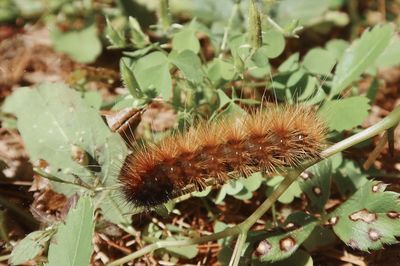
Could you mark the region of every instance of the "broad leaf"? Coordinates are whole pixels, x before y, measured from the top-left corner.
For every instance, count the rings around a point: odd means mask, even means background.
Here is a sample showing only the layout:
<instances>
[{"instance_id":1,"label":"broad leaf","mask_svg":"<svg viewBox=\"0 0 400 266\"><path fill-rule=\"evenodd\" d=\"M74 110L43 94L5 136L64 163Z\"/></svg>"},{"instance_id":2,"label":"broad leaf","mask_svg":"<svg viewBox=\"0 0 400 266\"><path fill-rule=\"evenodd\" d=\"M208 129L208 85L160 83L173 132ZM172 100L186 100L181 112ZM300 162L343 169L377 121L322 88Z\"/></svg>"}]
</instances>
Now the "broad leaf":
<instances>
[{"instance_id":1,"label":"broad leaf","mask_svg":"<svg viewBox=\"0 0 400 266\"><path fill-rule=\"evenodd\" d=\"M390 191L385 191L386 185L380 182L374 181L369 181L351 197L331 214L329 220L333 227L334 232L338 235L340 239L352 248L359 249L364 251L380 249L386 244L391 244L398 243L396 237L400 236L400 205L398 199L400 194Z\"/></svg>"},{"instance_id":2,"label":"broad leaf","mask_svg":"<svg viewBox=\"0 0 400 266\"><path fill-rule=\"evenodd\" d=\"M388 25L383 26L376 26L371 30L366 30L358 40L356 41L347 49L337 65L334 77L332 83L332 88L330 93L331 97L338 94L354 81L358 79L361 74L372 64L373 64L388 45L393 34L392 26Z\"/></svg>"},{"instance_id":3,"label":"broad leaf","mask_svg":"<svg viewBox=\"0 0 400 266\"><path fill-rule=\"evenodd\" d=\"M73 182L77 177L89 184L96 183L95 173L99 174L103 185L113 185L116 181L116 175L126 153L126 149L120 136L110 131L95 109L88 107L79 93L62 84L43 84L34 89L22 88L6 99L3 109L5 112L14 113L17 117L18 128L24 140L25 146L28 151L32 162L43 158L50 164L49 170L51 174L63 180ZM74 154L76 150L86 153L96 161L102 169L95 169L94 173L88 169L86 164L78 161ZM65 194L71 194L81 187L64 184L53 183L56 190Z\"/></svg>"},{"instance_id":4,"label":"broad leaf","mask_svg":"<svg viewBox=\"0 0 400 266\"><path fill-rule=\"evenodd\" d=\"M305 56L303 60L303 66L312 73L327 76L329 76L336 62L335 58L332 56L330 52L324 49L318 48L314 48L316 49L311 49Z\"/></svg>"},{"instance_id":5,"label":"broad leaf","mask_svg":"<svg viewBox=\"0 0 400 266\"><path fill-rule=\"evenodd\" d=\"M301 193L302 192L298 181L294 181L289 187L278 199L279 202L287 204L292 202L294 199L300 197ZM269 196L279 185L282 182L284 178L283 176L274 176L274 177L267 181L267 186L269 187L266 192L267 196Z\"/></svg>"},{"instance_id":6,"label":"broad leaf","mask_svg":"<svg viewBox=\"0 0 400 266\"><path fill-rule=\"evenodd\" d=\"M200 83L204 76L204 72L203 74L201 62L199 58L193 51L189 50L185 50L177 54L172 53L168 56L172 64L176 65L182 72L187 79L191 81L196 83Z\"/></svg>"},{"instance_id":7,"label":"broad leaf","mask_svg":"<svg viewBox=\"0 0 400 266\"><path fill-rule=\"evenodd\" d=\"M74 266L89 265L90 256L91 256L93 248L92 243L92 235L94 231L94 210L92 200L89 196L82 196L78 202L76 208L70 210L65 222L65 224L60 224L57 234L53 238L49 248L48 260L49 260L48 266Z\"/></svg>"},{"instance_id":8,"label":"broad leaf","mask_svg":"<svg viewBox=\"0 0 400 266\"><path fill-rule=\"evenodd\" d=\"M230 63L218 58L215 58L208 66L208 68L207 75L209 79L215 82L222 80L230 80L234 77L235 73L235 66Z\"/></svg>"},{"instance_id":9,"label":"broad leaf","mask_svg":"<svg viewBox=\"0 0 400 266\"><path fill-rule=\"evenodd\" d=\"M333 180L336 184L339 191L343 196L348 196L356 191L368 182L367 174L363 171L364 170L360 167L353 161L346 159L339 169L335 172L333 176Z\"/></svg>"},{"instance_id":10,"label":"broad leaf","mask_svg":"<svg viewBox=\"0 0 400 266\"><path fill-rule=\"evenodd\" d=\"M259 243L256 249L256 252L261 262L272 261L276 261L284 259L292 255L307 238L311 233L314 229L318 221L313 217L301 212L297 212L290 215L286 220L284 225L286 230L281 230L277 232L268 232Z\"/></svg>"},{"instance_id":11,"label":"broad leaf","mask_svg":"<svg viewBox=\"0 0 400 266\"><path fill-rule=\"evenodd\" d=\"M368 112L370 108L369 99L363 96L356 96L343 99L329 101L324 104L317 114L325 121L331 130L341 131L345 130L349 130L357 126L361 125L364 120L368 115Z\"/></svg>"},{"instance_id":12,"label":"broad leaf","mask_svg":"<svg viewBox=\"0 0 400 266\"><path fill-rule=\"evenodd\" d=\"M135 65L133 72L142 91L155 90L162 95L165 100L168 100L172 94L172 81L169 69L170 68L168 59L164 53L157 51L149 54L140 58Z\"/></svg>"},{"instance_id":13,"label":"broad leaf","mask_svg":"<svg viewBox=\"0 0 400 266\"><path fill-rule=\"evenodd\" d=\"M279 56L284 50L285 46L285 40L284 36L280 32L273 30L269 30L263 33L263 45L267 48L266 52L266 56L269 58L275 58Z\"/></svg>"},{"instance_id":14,"label":"broad leaf","mask_svg":"<svg viewBox=\"0 0 400 266\"><path fill-rule=\"evenodd\" d=\"M29 234L16 245L12 251L11 256L9 261L11 265L18 265L22 264L27 261L33 259L38 255L45 249L47 241L48 241L54 232L55 231L49 231L43 230L45 231L35 231Z\"/></svg>"},{"instance_id":15,"label":"broad leaf","mask_svg":"<svg viewBox=\"0 0 400 266\"><path fill-rule=\"evenodd\" d=\"M290 23L294 20L299 20L301 25L307 25L308 23L312 23L315 19L320 17L329 9L330 0L320 0L316 1L302 0L283 0L278 2L277 15L277 22L283 25L286 25Z\"/></svg>"},{"instance_id":16,"label":"broad leaf","mask_svg":"<svg viewBox=\"0 0 400 266\"><path fill-rule=\"evenodd\" d=\"M66 32L61 32L58 28L54 26L51 28L50 35L53 42L54 49L60 52L65 53L71 57L76 61L82 63L89 63L94 61L101 52L102 48L101 43L97 34L97 28L94 23L80 30L74 30Z\"/></svg>"},{"instance_id":17,"label":"broad leaf","mask_svg":"<svg viewBox=\"0 0 400 266\"><path fill-rule=\"evenodd\" d=\"M172 46L175 51L180 52L186 50L190 50L197 54L198 53L200 49L200 45L199 41L196 36L194 30L188 27L189 28L184 28L184 29L175 34L172 40Z\"/></svg>"},{"instance_id":18,"label":"broad leaf","mask_svg":"<svg viewBox=\"0 0 400 266\"><path fill-rule=\"evenodd\" d=\"M330 193L331 182L332 166L331 161L328 159L320 162L316 164L309 168L301 174L300 186L302 190L305 194L309 202L309 210L314 213L320 213L324 211L324 207L329 197Z\"/></svg>"}]
</instances>

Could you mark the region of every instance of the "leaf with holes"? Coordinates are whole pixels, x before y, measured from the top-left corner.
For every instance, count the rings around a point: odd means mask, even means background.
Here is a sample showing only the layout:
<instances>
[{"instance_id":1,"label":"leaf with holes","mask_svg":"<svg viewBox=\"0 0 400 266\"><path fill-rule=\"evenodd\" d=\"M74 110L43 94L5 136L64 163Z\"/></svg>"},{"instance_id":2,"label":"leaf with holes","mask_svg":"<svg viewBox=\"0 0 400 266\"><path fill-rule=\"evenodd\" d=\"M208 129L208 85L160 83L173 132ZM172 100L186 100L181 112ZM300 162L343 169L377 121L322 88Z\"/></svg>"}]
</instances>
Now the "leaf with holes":
<instances>
[{"instance_id":1,"label":"leaf with holes","mask_svg":"<svg viewBox=\"0 0 400 266\"><path fill-rule=\"evenodd\" d=\"M262 234L255 235L253 239L249 239L250 243L253 241L257 243L255 252L261 262L282 260L292 255L307 238L311 234L318 222L315 218L302 212L298 212L290 215L286 220L284 225L285 227L277 232L269 232Z\"/></svg>"},{"instance_id":2,"label":"leaf with holes","mask_svg":"<svg viewBox=\"0 0 400 266\"><path fill-rule=\"evenodd\" d=\"M320 162L316 164L309 168L301 174L301 181L299 181L300 186L302 190L306 195L309 202L309 210L314 213L320 213L324 211L324 207L329 197L331 184L332 165L331 161L328 159Z\"/></svg>"},{"instance_id":3,"label":"leaf with holes","mask_svg":"<svg viewBox=\"0 0 400 266\"><path fill-rule=\"evenodd\" d=\"M94 231L94 224L93 220L94 216L94 209L91 197L85 195L80 198L77 204L76 208L70 210L66 219L65 224L60 224L57 234L53 238L49 248L48 260L49 260L48 266L72 266L89 265L90 256L91 256L93 248L92 243L92 235Z\"/></svg>"},{"instance_id":4,"label":"leaf with holes","mask_svg":"<svg viewBox=\"0 0 400 266\"><path fill-rule=\"evenodd\" d=\"M254 266L286 266L290 265L299 266L313 266L313 260L309 253L300 249L297 250L297 251L288 258L281 261L278 261L270 263L260 262L256 260L253 260L251 265Z\"/></svg>"},{"instance_id":5,"label":"leaf with holes","mask_svg":"<svg viewBox=\"0 0 400 266\"><path fill-rule=\"evenodd\" d=\"M334 231L339 238L350 247L364 251L380 249L385 244L391 244L398 243L396 237L400 235L400 205L398 199L400 194L390 191L385 191L386 185L380 182L374 181L369 181L344 203L331 214L329 221L332 225Z\"/></svg>"}]
</instances>

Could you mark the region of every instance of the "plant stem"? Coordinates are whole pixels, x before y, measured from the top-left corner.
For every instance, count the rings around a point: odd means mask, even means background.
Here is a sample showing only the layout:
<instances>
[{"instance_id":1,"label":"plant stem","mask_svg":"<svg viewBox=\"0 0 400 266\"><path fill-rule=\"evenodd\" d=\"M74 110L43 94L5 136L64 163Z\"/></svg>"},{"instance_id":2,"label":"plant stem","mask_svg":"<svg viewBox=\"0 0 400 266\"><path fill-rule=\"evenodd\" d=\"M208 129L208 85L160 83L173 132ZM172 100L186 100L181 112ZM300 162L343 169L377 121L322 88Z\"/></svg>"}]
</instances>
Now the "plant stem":
<instances>
[{"instance_id":1,"label":"plant stem","mask_svg":"<svg viewBox=\"0 0 400 266\"><path fill-rule=\"evenodd\" d=\"M212 241L234 235L246 235L247 232L256 222L277 200L280 197L305 169L320 161L346 149L383 132L388 129L396 126L400 121L400 105L386 117L376 124L356 134L333 145L321 152L321 157L313 161L305 163L297 168L288 170L286 177L272 193L257 209L254 213L241 223L235 226L228 228L223 231L214 234L196 238L183 240L171 241L160 241L149 245L135 252L108 264L108 266L114 266L123 264L144 255L157 249L168 247L175 247L191 245ZM239 236L238 240L239 244L237 243L239 250L242 240Z\"/></svg>"},{"instance_id":2,"label":"plant stem","mask_svg":"<svg viewBox=\"0 0 400 266\"><path fill-rule=\"evenodd\" d=\"M240 259L245 242L246 244L247 232L246 232L244 233L239 234L239 236L235 245L235 247L230 261L229 266L238 266L240 261Z\"/></svg>"},{"instance_id":3,"label":"plant stem","mask_svg":"<svg viewBox=\"0 0 400 266\"><path fill-rule=\"evenodd\" d=\"M400 121L400 106L396 107L390 114L380 121L374 125L362 131L339 142L331 146L322 152L321 153L321 157L326 158L331 156L348 148L379 134L384 131L394 127L398 125Z\"/></svg>"},{"instance_id":4,"label":"plant stem","mask_svg":"<svg viewBox=\"0 0 400 266\"><path fill-rule=\"evenodd\" d=\"M223 38L220 49L219 58L222 58L227 45L228 35L229 37L229 32L232 26L233 20L237 13L239 9L240 0L237 0L233 6L232 9L231 14L226 27L225 28Z\"/></svg>"}]
</instances>

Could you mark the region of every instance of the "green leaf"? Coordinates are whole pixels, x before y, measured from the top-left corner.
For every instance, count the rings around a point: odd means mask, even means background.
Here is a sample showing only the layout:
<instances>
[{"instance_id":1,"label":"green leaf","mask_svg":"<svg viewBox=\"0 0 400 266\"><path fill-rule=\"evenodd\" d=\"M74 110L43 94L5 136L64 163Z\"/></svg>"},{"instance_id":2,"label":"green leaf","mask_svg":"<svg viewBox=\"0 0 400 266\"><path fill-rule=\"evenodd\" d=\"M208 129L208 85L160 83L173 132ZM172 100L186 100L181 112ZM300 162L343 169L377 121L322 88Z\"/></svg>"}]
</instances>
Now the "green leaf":
<instances>
[{"instance_id":1,"label":"green leaf","mask_svg":"<svg viewBox=\"0 0 400 266\"><path fill-rule=\"evenodd\" d=\"M357 165L354 161L350 160L345 160L339 169L335 173L333 176L333 180L336 184L339 191L343 196L348 196L356 191L366 183L368 182L367 174L363 170L362 168Z\"/></svg>"},{"instance_id":2,"label":"green leaf","mask_svg":"<svg viewBox=\"0 0 400 266\"><path fill-rule=\"evenodd\" d=\"M210 80L216 82L222 80L232 80L235 75L235 69L234 65L219 58L215 58L208 66L208 68L207 75Z\"/></svg>"},{"instance_id":3,"label":"green leaf","mask_svg":"<svg viewBox=\"0 0 400 266\"><path fill-rule=\"evenodd\" d=\"M304 101L304 104L310 105L314 105L323 101L326 97L326 95L324 91L318 83L316 77L309 75L307 75L307 79L305 84L299 88L304 88L299 94L296 100L297 102L301 102ZM296 85L296 89L298 88Z\"/></svg>"},{"instance_id":4,"label":"green leaf","mask_svg":"<svg viewBox=\"0 0 400 266\"><path fill-rule=\"evenodd\" d=\"M102 46L100 41L97 35L97 28L94 23L87 26L81 30L76 30L65 32L60 31L55 25L51 27L50 35L52 40L54 49L58 51L66 54L76 61L82 63L88 63L93 62L102 51Z\"/></svg>"},{"instance_id":5,"label":"green leaf","mask_svg":"<svg viewBox=\"0 0 400 266\"><path fill-rule=\"evenodd\" d=\"M308 209L313 213L321 213L324 211L324 207L328 199L329 199L331 183L332 165L331 161L328 159L320 162L316 164L309 168L301 174L300 186L302 190L305 194L309 203Z\"/></svg>"},{"instance_id":6,"label":"green leaf","mask_svg":"<svg viewBox=\"0 0 400 266\"><path fill-rule=\"evenodd\" d=\"M393 33L392 27L388 24L383 26L376 26L371 30L366 30L358 40L357 40L347 49L337 65L334 77L332 83L332 88L330 94L332 96L339 94L341 92L354 81L358 79L361 74L372 64L373 64L382 53L388 45Z\"/></svg>"},{"instance_id":7,"label":"green leaf","mask_svg":"<svg viewBox=\"0 0 400 266\"><path fill-rule=\"evenodd\" d=\"M197 191L192 193L193 196L196 197L205 197L212 191L212 187L207 187L207 188L201 191Z\"/></svg>"},{"instance_id":8,"label":"green leaf","mask_svg":"<svg viewBox=\"0 0 400 266\"><path fill-rule=\"evenodd\" d=\"M376 76L371 83L367 91L366 96L370 101L372 104L375 101L377 93L379 89L379 80Z\"/></svg>"},{"instance_id":9,"label":"green leaf","mask_svg":"<svg viewBox=\"0 0 400 266\"><path fill-rule=\"evenodd\" d=\"M311 256L307 252L300 249L299 249L289 257L286 259L280 261L265 263L267 262L261 262L254 260L254 262L251 266L289 266L287 265L296 266L313 266L313 260Z\"/></svg>"},{"instance_id":10,"label":"green leaf","mask_svg":"<svg viewBox=\"0 0 400 266\"><path fill-rule=\"evenodd\" d=\"M20 12L17 7L13 1L0 1L0 23L12 23L20 14Z\"/></svg>"},{"instance_id":11,"label":"green leaf","mask_svg":"<svg viewBox=\"0 0 400 266\"><path fill-rule=\"evenodd\" d=\"M243 200L247 200L252 198L253 197L253 193L252 192L258 189L261 185L264 180L261 173L259 172L255 172L257 173L254 173L250 176L246 178L243 177L237 180L237 182L240 182L242 186L242 189L234 194L232 196L238 199Z\"/></svg>"},{"instance_id":12,"label":"green leaf","mask_svg":"<svg viewBox=\"0 0 400 266\"><path fill-rule=\"evenodd\" d=\"M301 197L300 196L302 192L298 181L294 181L289 187L279 198L278 201L285 204L291 203L294 199L295 198ZM269 187L266 192L267 196L271 194L279 185L284 179L284 177L282 176L274 176L274 177L267 181L267 186L270 186Z\"/></svg>"},{"instance_id":13,"label":"green leaf","mask_svg":"<svg viewBox=\"0 0 400 266\"><path fill-rule=\"evenodd\" d=\"M274 30L269 30L263 33L263 45L267 48L266 52L266 56L271 59L278 57L284 50L285 46L285 39L282 33L279 32Z\"/></svg>"},{"instance_id":14,"label":"green leaf","mask_svg":"<svg viewBox=\"0 0 400 266\"><path fill-rule=\"evenodd\" d=\"M112 191L107 191L99 195L96 199L96 204L101 208L103 217L107 220L115 224L120 224L128 226L131 222L131 215L126 214L131 214L133 215L136 211L132 209L130 205L126 203L123 196L119 190L114 190Z\"/></svg>"},{"instance_id":15,"label":"green leaf","mask_svg":"<svg viewBox=\"0 0 400 266\"><path fill-rule=\"evenodd\" d=\"M261 185L264 180L263 176L262 176L261 172L257 172L255 173L254 173L248 177L239 179L240 181L247 190L251 192L256 191Z\"/></svg>"},{"instance_id":16,"label":"green leaf","mask_svg":"<svg viewBox=\"0 0 400 266\"><path fill-rule=\"evenodd\" d=\"M400 37L396 35L394 35L389 44L383 52L378 58L375 63L376 66L381 68L386 67L390 67L400 65Z\"/></svg>"},{"instance_id":17,"label":"green leaf","mask_svg":"<svg viewBox=\"0 0 400 266\"><path fill-rule=\"evenodd\" d=\"M326 48L336 60L339 60L343 55L346 50L349 46L349 44L347 41L339 39L333 39L326 44Z\"/></svg>"},{"instance_id":18,"label":"green leaf","mask_svg":"<svg viewBox=\"0 0 400 266\"><path fill-rule=\"evenodd\" d=\"M278 2L277 15L277 22L285 26L295 20L299 20L299 24L304 25L310 24L314 21L322 16L329 8L330 0L308 1L310 0L283 0Z\"/></svg>"},{"instance_id":19,"label":"green leaf","mask_svg":"<svg viewBox=\"0 0 400 266\"><path fill-rule=\"evenodd\" d=\"M136 19L132 17L129 17L129 26L131 37L130 39L134 46L138 48L142 48L146 46L150 42L148 36L145 34L143 32L140 26L140 25Z\"/></svg>"},{"instance_id":20,"label":"green leaf","mask_svg":"<svg viewBox=\"0 0 400 266\"><path fill-rule=\"evenodd\" d=\"M102 102L102 97L99 91L88 91L84 93L83 98L87 105L97 110L99 110L101 106Z\"/></svg>"},{"instance_id":21,"label":"green leaf","mask_svg":"<svg viewBox=\"0 0 400 266\"><path fill-rule=\"evenodd\" d=\"M190 50L197 54L200 50L200 44L195 34L195 31L189 27L186 27L174 35L174 36L172 40L172 44L173 50L178 51L176 52L181 52L185 50Z\"/></svg>"},{"instance_id":22,"label":"green leaf","mask_svg":"<svg viewBox=\"0 0 400 266\"><path fill-rule=\"evenodd\" d=\"M258 48L252 56L252 60L257 67L265 67L269 65L267 53L268 53L268 47L266 46L262 46Z\"/></svg>"},{"instance_id":23,"label":"green leaf","mask_svg":"<svg viewBox=\"0 0 400 266\"><path fill-rule=\"evenodd\" d=\"M339 241L338 237L336 236L331 227L324 226L320 225L317 225L314 229L313 231L307 239L303 242L303 246L305 247L307 251L311 252L320 250L325 247L332 246L338 243Z\"/></svg>"},{"instance_id":24,"label":"green leaf","mask_svg":"<svg viewBox=\"0 0 400 266\"><path fill-rule=\"evenodd\" d=\"M79 163L74 157L74 151L77 147L85 152L97 162L101 168L101 172L97 172L103 185L114 185L116 180L119 169L127 152L124 143L119 135L111 132L99 115L97 110L87 106L79 93L62 84L43 84L33 89L21 88L6 99L3 110L9 113L14 113L17 117L17 124L32 162L43 158L50 164L49 170L51 174L63 180L72 182L78 177L87 184L94 185L96 180L87 165ZM79 191L82 187L53 182L54 190L68 195Z\"/></svg>"},{"instance_id":25,"label":"green leaf","mask_svg":"<svg viewBox=\"0 0 400 266\"><path fill-rule=\"evenodd\" d=\"M49 249L48 259L49 261L48 266L74 266L89 265L90 258L93 249L92 242L92 235L94 231L94 210L91 197L83 195L78 202L76 208L70 210L65 222L65 224L59 224L58 231L51 243Z\"/></svg>"},{"instance_id":26,"label":"green leaf","mask_svg":"<svg viewBox=\"0 0 400 266\"><path fill-rule=\"evenodd\" d=\"M120 68L121 78L125 87L127 88L131 95L138 99L142 98L143 97L143 93L136 78L134 73L133 72L133 66L132 61L130 58L126 57L122 57L120 61Z\"/></svg>"},{"instance_id":27,"label":"green leaf","mask_svg":"<svg viewBox=\"0 0 400 266\"><path fill-rule=\"evenodd\" d=\"M365 251L381 249L384 244L393 244L398 243L397 236L400 236L400 224L399 220L400 216L399 194L395 192L385 191L386 185L380 182L374 181L369 181L351 197L331 214L329 220L332 225L334 231L344 243L353 248Z\"/></svg>"},{"instance_id":28,"label":"green leaf","mask_svg":"<svg viewBox=\"0 0 400 266\"><path fill-rule=\"evenodd\" d=\"M21 13L20 16L23 17L27 18L37 16L42 13L45 9L46 7L44 3L39 0L14 0L13 2L15 3Z\"/></svg>"},{"instance_id":29,"label":"green leaf","mask_svg":"<svg viewBox=\"0 0 400 266\"><path fill-rule=\"evenodd\" d=\"M297 70L299 66L298 61L299 63L299 53L294 53L281 64L278 69L279 72L289 72Z\"/></svg>"},{"instance_id":30,"label":"green leaf","mask_svg":"<svg viewBox=\"0 0 400 266\"><path fill-rule=\"evenodd\" d=\"M292 87L298 84L302 79L306 77L306 74L304 69L300 69L292 73L287 81L286 86L288 87ZM297 85L295 89L297 90Z\"/></svg>"},{"instance_id":31,"label":"green leaf","mask_svg":"<svg viewBox=\"0 0 400 266\"><path fill-rule=\"evenodd\" d=\"M203 80L204 74L202 70L202 67L200 59L193 51L189 50L184 50L178 54L170 53L169 58L172 64L176 65L182 72L187 79L195 83L199 83Z\"/></svg>"},{"instance_id":32,"label":"green leaf","mask_svg":"<svg viewBox=\"0 0 400 266\"><path fill-rule=\"evenodd\" d=\"M55 231L44 230L42 231L35 231L29 234L16 245L12 251L11 256L9 261L11 265L19 265L29 260L32 260L44 250L48 241L54 232Z\"/></svg>"},{"instance_id":33,"label":"green leaf","mask_svg":"<svg viewBox=\"0 0 400 266\"><path fill-rule=\"evenodd\" d=\"M277 232L269 232L264 235L262 241L258 244L257 251L260 262L272 261L276 261L284 259L292 255L307 238L311 234L318 222L315 218L302 212L297 212L289 215L285 222L285 230L280 230Z\"/></svg>"},{"instance_id":34,"label":"green leaf","mask_svg":"<svg viewBox=\"0 0 400 266\"><path fill-rule=\"evenodd\" d=\"M133 70L134 74L142 91L147 91L156 90L159 94L160 92L162 96L166 101L171 97L172 93L172 81L169 69L170 68L168 59L163 52L156 51L149 54L145 56L140 58L135 65Z\"/></svg>"},{"instance_id":35,"label":"green leaf","mask_svg":"<svg viewBox=\"0 0 400 266\"><path fill-rule=\"evenodd\" d=\"M344 130L349 130L357 126L361 125L364 120L368 115L368 112L370 108L369 99L363 96L356 96L344 99L336 100L329 101L325 103L319 111L318 114L321 118L321 119L325 120L331 130L343 131Z\"/></svg>"},{"instance_id":36,"label":"green leaf","mask_svg":"<svg viewBox=\"0 0 400 266\"><path fill-rule=\"evenodd\" d=\"M122 30L118 30L114 28L111 22L107 16L106 18L106 22L107 24L105 30L105 35L109 42L110 42L111 46L106 47L111 49L115 48L123 48L127 45L125 39L124 34Z\"/></svg>"},{"instance_id":37,"label":"green leaf","mask_svg":"<svg viewBox=\"0 0 400 266\"><path fill-rule=\"evenodd\" d=\"M328 76L329 76L336 62L335 58L331 55L331 53L324 49L319 48L315 48L310 50L309 51L305 56L303 60L303 66L312 73L317 74Z\"/></svg>"}]
</instances>

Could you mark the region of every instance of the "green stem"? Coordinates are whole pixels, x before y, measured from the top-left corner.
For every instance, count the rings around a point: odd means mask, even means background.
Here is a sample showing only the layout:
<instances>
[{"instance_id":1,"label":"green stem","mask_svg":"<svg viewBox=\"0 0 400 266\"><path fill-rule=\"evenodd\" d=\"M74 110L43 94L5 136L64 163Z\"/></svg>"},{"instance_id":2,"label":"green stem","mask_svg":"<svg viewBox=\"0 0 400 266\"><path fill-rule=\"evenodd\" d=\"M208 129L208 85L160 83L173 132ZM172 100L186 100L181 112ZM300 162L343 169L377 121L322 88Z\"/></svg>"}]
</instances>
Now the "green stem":
<instances>
[{"instance_id":1,"label":"green stem","mask_svg":"<svg viewBox=\"0 0 400 266\"><path fill-rule=\"evenodd\" d=\"M247 232L243 233L241 233L238 238L230 261L229 266L237 266L239 265L242 252L244 246L246 242L247 234Z\"/></svg>"},{"instance_id":2,"label":"green stem","mask_svg":"<svg viewBox=\"0 0 400 266\"><path fill-rule=\"evenodd\" d=\"M398 125L400 121L400 106L396 107L390 114L376 124L364 130L337 143L331 146L322 152L321 155L324 159L325 158L329 157L348 148L366 140L383 132Z\"/></svg>"},{"instance_id":3,"label":"green stem","mask_svg":"<svg viewBox=\"0 0 400 266\"><path fill-rule=\"evenodd\" d=\"M232 26L233 20L237 13L239 9L240 0L237 0L233 6L232 9L231 14L226 27L225 28L223 38L220 49L219 58L222 58L227 45L228 35L229 37L229 32Z\"/></svg>"},{"instance_id":4,"label":"green stem","mask_svg":"<svg viewBox=\"0 0 400 266\"><path fill-rule=\"evenodd\" d=\"M142 256L157 249L168 247L175 247L191 245L203 243L240 234L245 234L256 222L267 211L298 177L305 169L320 161L372 137L381 133L388 129L396 126L400 121L400 105L386 117L376 124L340 142L333 145L322 152L320 158L310 162L307 162L295 169L288 170L286 177L272 193L257 209L251 216L241 223L235 226L228 228L223 231L214 234L196 238L183 240L171 241L161 241L147 246L135 252L108 264L108 266L113 266L120 265Z\"/></svg>"},{"instance_id":5,"label":"green stem","mask_svg":"<svg viewBox=\"0 0 400 266\"><path fill-rule=\"evenodd\" d=\"M78 179L76 180L79 182L73 182L64 180L57 177L44 171L37 167L34 167L33 170L35 173L45 178L55 182L68 184L78 186L85 188L89 190L93 190L93 188L83 182L82 180Z\"/></svg>"}]
</instances>

